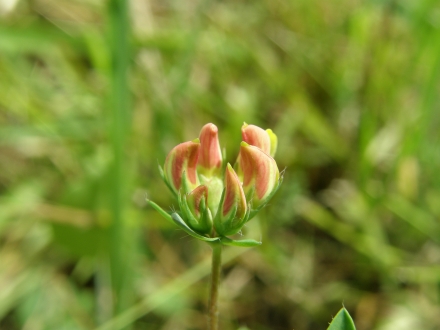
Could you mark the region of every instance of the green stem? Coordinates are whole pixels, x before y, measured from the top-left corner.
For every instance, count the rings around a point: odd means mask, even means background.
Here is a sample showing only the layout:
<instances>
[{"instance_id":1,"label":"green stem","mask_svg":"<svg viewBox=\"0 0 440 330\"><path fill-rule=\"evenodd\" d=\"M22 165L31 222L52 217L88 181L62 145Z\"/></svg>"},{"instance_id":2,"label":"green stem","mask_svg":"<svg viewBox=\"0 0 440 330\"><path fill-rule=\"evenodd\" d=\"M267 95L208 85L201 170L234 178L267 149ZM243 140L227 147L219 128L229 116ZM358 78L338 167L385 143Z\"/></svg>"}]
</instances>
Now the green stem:
<instances>
[{"instance_id":1,"label":"green stem","mask_svg":"<svg viewBox=\"0 0 440 330\"><path fill-rule=\"evenodd\" d=\"M210 289L209 304L209 311L208 330L218 330L218 317L219 313L218 308L218 297L220 277L221 267L221 263L222 243L212 243L211 246L213 250L212 258L211 277Z\"/></svg>"}]
</instances>

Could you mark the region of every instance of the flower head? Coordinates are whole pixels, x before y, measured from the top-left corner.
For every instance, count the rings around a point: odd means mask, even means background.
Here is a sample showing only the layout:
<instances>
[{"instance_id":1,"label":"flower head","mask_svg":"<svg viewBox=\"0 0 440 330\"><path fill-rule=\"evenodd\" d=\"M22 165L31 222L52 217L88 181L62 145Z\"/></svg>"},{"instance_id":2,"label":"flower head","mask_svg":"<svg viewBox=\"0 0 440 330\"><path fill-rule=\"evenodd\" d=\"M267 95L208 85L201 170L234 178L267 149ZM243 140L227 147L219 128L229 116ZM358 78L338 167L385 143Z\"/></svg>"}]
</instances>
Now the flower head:
<instances>
[{"instance_id":1,"label":"flower head","mask_svg":"<svg viewBox=\"0 0 440 330\"><path fill-rule=\"evenodd\" d=\"M226 236L235 234L267 203L277 190L281 182L279 169L273 157L277 146L277 137L270 129L264 130L257 126L244 123L242 130L242 141L236 167L237 173L229 163L222 172L223 161L218 136L218 128L213 124L206 124L201 130L199 139L182 143L173 148L167 157L162 171L164 180L172 191L177 195L180 211L169 215L156 204L152 202L149 203L168 219L176 223L189 234L199 239L211 242L219 239L224 244L247 246L255 245L260 243L250 240L232 240Z\"/></svg>"}]
</instances>

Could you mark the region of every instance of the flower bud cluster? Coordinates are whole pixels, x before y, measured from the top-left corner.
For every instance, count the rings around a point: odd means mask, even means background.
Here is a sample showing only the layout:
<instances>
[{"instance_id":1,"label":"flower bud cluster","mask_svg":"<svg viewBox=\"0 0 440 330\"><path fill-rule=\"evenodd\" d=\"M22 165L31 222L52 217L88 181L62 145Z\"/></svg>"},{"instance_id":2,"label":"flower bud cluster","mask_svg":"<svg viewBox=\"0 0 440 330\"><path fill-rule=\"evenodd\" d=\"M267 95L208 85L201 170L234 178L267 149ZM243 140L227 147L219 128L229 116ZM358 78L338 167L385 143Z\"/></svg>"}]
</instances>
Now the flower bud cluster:
<instances>
[{"instance_id":1,"label":"flower bud cluster","mask_svg":"<svg viewBox=\"0 0 440 330\"><path fill-rule=\"evenodd\" d=\"M161 173L166 184L177 197L180 210L172 215L172 219L178 223L182 228L195 237L209 241L215 238L222 238L231 242L226 236L238 233L244 225L248 221L270 200L279 187L282 179L276 163L273 157L277 147L277 137L270 129L264 130L254 125L249 125L245 123L242 127L242 140L238 157L234 167L229 163L223 166L224 162L218 138L218 128L210 122L203 127L198 138L192 141L182 143L173 148L168 155ZM151 202L154 207L158 209L157 205Z\"/></svg>"}]
</instances>

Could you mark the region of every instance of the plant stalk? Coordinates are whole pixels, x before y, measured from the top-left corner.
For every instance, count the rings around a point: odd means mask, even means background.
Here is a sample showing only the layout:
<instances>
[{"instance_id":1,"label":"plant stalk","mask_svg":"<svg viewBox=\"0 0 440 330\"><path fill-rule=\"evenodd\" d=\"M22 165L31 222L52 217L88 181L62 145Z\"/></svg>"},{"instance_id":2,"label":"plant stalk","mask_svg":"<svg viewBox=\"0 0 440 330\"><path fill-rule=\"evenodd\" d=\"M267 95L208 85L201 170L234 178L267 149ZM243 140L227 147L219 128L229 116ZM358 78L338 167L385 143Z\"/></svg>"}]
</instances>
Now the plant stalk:
<instances>
[{"instance_id":1,"label":"plant stalk","mask_svg":"<svg viewBox=\"0 0 440 330\"><path fill-rule=\"evenodd\" d=\"M212 258L211 277L210 289L209 302L209 309L208 330L218 330L218 318L219 314L218 307L218 298L220 278L221 269L221 265L222 243L212 243L211 246L213 250Z\"/></svg>"}]
</instances>

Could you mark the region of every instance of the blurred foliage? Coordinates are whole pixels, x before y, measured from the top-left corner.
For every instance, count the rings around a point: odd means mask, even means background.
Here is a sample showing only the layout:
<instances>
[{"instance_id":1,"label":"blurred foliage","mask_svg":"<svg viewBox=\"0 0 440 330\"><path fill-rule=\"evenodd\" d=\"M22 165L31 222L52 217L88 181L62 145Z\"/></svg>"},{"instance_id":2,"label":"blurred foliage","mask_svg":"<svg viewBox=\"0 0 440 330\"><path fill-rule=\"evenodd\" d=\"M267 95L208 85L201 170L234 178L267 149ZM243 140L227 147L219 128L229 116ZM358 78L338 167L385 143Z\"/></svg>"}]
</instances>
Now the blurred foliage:
<instances>
[{"instance_id":1,"label":"blurred foliage","mask_svg":"<svg viewBox=\"0 0 440 330\"><path fill-rule=\"evenodd\" d=\"M132 0L130 4L130 49L119 53L130 59L127 81L112 72L113 54L122 48L109 46L119 30L105 0L0 0L0 329L204 329L210 248L184 235L144 204L146 194L163 206L176 204L158 175L157 166L175 144L195 138L206 121L219 125L221 145L227 148L227 161L235 161L242 121L273 129L279 138L278 162L280 169L287 168L284 183L274 200L248 227L244 236L263 240L263 246L254 249L226 248L221 296L221 329L324 329L343 302L359 329L438 329L440 296L440 179L439 173L440 4L433 0L410 1L338 0L177 1ZM130 125L122 141L124 149L115 154L115 86L131 90L124 114ZM120 212L125 235L110 234L115 212ZM112 284L118 271L123 274L117 294ZM113 163L118 163L123 174L115 180ZM116 265L111 255L121 253ZM112 310L119 303L120 315Z\"/></svg>"}]
</instances>

